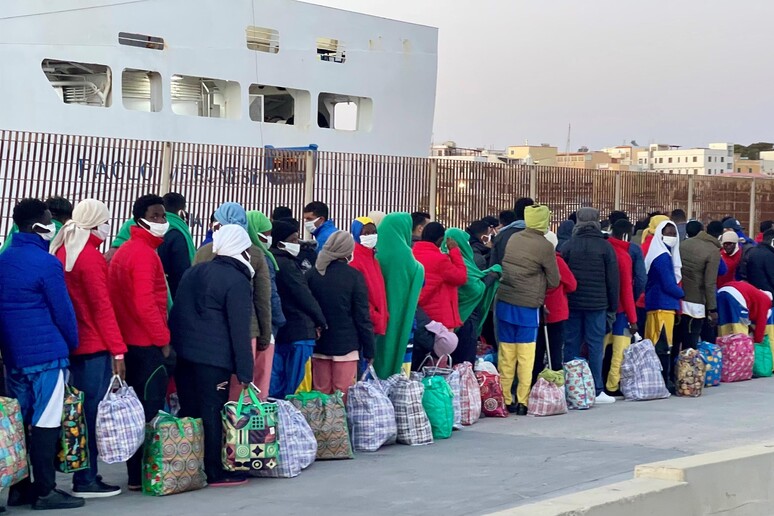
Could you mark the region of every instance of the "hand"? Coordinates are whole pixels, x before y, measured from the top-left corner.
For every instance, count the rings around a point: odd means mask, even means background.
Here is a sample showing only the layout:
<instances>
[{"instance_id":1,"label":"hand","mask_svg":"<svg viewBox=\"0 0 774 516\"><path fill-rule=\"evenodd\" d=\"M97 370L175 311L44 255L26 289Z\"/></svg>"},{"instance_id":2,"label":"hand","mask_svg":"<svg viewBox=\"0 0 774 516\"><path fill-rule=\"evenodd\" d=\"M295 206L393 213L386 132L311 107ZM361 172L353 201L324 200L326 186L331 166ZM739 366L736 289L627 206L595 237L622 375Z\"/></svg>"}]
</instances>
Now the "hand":
<instances>
[{"instance_id":1,"label":"hand","mask_svg":"<svg viewBox=\"0 0 774 516\"><path fill-rule=\"evenodd\" d=\"M256 346L257 351L263 351L267 350L270 345L271 341L266 341L258 340Z\"/></svg>"},{"instance_id":2,"label":"hand","mask_svg":"<svg viewBox=\"0 0 774 516\"><path fill-rule=\"evenodd\" d=\"M629 326L629 330L632 335L638 333L638 327L637 323L630 323Z\"/></svg>"},{"instance_id":3,"label":"hand","mask_svg":"<svg viewBox=\"0 0 774 516\"><path fill-rule=\"evenodd\" d=\"M710 325L713 327L717 326L718 322L718 313L716 312L709 312L708 317Z\"/></svg>"},{"instance_id":4,"label":"hand","mask_svg":"<svg viewBox=\"0 0 774 516\"><path fill-rule=\"evenodd\" d=\"M451 238L447 238L446 241L446 245L449 250L458 249L459 247L458 243L454 240Z\"/></svg>"},{"instance_id":5,"label":"hand","mask_svg":"<svg viewBox=\"0 0 774 516\"><path fill-rule=\"evenodd\" d=\"M169 344L167 344L161 348L162 353L164 358L168 358L169 357L171 352L171 348Z\"/></svg>"},{"instance_id":6,"label":"hand","mask_svg":"<svg viewBox=\"0 0 774 516\"><path fill-rule=\"evenodd\" d=\"M316 327L315 332L316 330L316 339L320 339L322 332L322 328L320 327Z\"/></svg>"},{"instance_id":7,"label":"hand","mask_svg":"<svg viewBox=\"0 0 774 516\"><path fill-rule=\"evenodd\" d=\"M216 385L216 391L223 391L227 389L228 389L228 385L229 383L230 382L226 381Z\"/></svg>"},{"instance_id":8,"label":"hand","mask_svg":"<svg viewBox=\"0 0 774 516\"><path fill-rule=\"evenodd\" d=\"M124 359L117 359L113 356L112 364L113 370L113 374L117 375L122 379L120 380L125 380L125 376L126 372L125 363Z\"/></svg>"}]
</instances>

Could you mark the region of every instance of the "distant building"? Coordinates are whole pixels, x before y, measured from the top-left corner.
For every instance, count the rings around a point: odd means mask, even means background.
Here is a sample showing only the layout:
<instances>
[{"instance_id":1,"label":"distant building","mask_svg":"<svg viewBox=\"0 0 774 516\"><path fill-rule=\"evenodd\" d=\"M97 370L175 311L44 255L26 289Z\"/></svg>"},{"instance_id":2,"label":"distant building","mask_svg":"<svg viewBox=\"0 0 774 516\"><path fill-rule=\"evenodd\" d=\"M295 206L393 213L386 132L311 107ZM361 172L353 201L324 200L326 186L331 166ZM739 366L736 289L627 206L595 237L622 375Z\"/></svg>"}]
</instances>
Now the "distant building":
<instances>
[{"instance_id":1,"label":"distant building","mask_svg":"<svg viewBox=\"0 0 774 516\"><path fill-rule=\"evenodd\" d=\"M675 174L718 175L734 171L734 155L733 144L725 143L711 143L708 148L693 148L683 149L678 146L659 144L652 144L645 150L637 152L637 164L644 170Z\"/></svg>"},{"instance_id":2,"label":"distant building","mask_svg":"<svg viewBox=\"0 0 774 516\"><path fill-rule=\"evenodd\" d=\"M506 150L506 157L510 160L518 160L526 164L530 164L552 166L556 165L557 148L548 144L542 144L539 146L532 146L528 145L516 146L509 146Z\"/></svg>"},{"instance_id":3,"label":"distant building","mask_svg":"<svg viewBox=\"0 0 774 516\"><path fill-rule=\"evenodd\" d=\"M607 152L599 151L590 151L586 152L562 153L556 155L556 166L564 167L588 169L595 169L606 168L613 163L613 159Z\"/></svg>"},{"instance_id":4,"label":"distant building","mask_svg":"<svg viewBox=\"0 0 774 516\"><path fill-rule=\"evenodd\" d=\"M442 144L434 144L431 148L430 157L445 159L449 159L478 162L502 162L506 161L504 150L490 150L482 148L464 148L458 147L454 141L449 141Z\"/></svg>"}]
</instances>

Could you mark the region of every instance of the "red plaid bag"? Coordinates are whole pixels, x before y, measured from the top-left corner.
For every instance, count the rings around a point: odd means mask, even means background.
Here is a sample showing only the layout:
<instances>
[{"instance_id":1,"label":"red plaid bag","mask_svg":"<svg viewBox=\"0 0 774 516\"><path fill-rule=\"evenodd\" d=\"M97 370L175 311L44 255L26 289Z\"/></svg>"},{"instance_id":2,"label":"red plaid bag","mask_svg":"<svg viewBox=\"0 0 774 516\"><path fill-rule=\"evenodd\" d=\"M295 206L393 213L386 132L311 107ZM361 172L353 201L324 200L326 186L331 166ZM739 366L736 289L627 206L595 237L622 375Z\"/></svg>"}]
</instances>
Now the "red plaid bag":
<instances>
[{"instance_id":1,"label":"red plaid bag","mask_svg":"<svg viewBox=\"0 0 774 516\"><path fill-rule=\"evenodd\" d=\"M568 410L563 389L548 381L543 378L538 378L537 382L532 389L529 396L528 407L528 414L534 416L547 416L565 414Z\"/></svg>"},{"instance_id":2,"label":"red plaid bag","mask_svg":"<svg viewBox=\"0 0 774 516\"><path fill-rule=\"evenodd\" d=\"M479 384L472 366L468 361L454 366L454 369L459 372L461 385L460 393L461 411L461 421L462 425L467 426L474 424L481 417L482 405L482 399Z\"/></svg>"},{"instance_id":3,"label":"red plaid bag","mask_svg":"<svg viewBox=\"0 0 774 516\"><path fill-rule=\"evenodd\" d=\"M716 343L721 348L722 354L721 382L725 383L742 381L751 379L753 375L754 355L754 346L753 339L747 335L739 334L727 335L729 336L718 337Z\"/></svg>"},{"instance_id":4,"label":"red plaid bag","mask_svg":"<svg viewBox=\"0 0 774 516\"><path fill-rule=\"evenodd\" d=\"M483 371L478 371L475 373L479 384L481 395L483 414L488 417L508 417L508 413L505 404L499 375L494 374Z\"/></svg>"}]
</instances>

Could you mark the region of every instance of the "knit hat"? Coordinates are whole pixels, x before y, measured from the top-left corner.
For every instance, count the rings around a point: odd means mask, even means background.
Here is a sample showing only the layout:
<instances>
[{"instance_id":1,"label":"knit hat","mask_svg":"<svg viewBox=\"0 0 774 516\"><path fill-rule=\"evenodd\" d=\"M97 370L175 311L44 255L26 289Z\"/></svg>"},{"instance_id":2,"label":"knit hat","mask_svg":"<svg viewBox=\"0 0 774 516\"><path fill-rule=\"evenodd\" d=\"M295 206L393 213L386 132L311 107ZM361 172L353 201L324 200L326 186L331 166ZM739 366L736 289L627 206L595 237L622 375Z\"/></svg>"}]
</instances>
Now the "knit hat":
<instances>
[{"instance_id":1,"label":"knit hat","mask_svg":"<svg viewBox=\"0 0 774 516\"><path fill-rule=\"evenodd\" d=\"M428 331L435 334L433 352L439 357L451 354L455 351L458 344L458 339L457 335L444 326L441 322L433 321L424 326Z\"/></svg>"},{"instance_id":2,"label":"knit hat","mask_svg":"<svg viewBox=\"0 0 774 516\"><path fill-rule=\"evenodd\" d=\"M721 243L737 243L739 242L739 238L737 234L733 231L725 231L721 236Z\"/></svg>"},{"instance_id":3,"label":"knit hat","mask_svg":"<svg viewBox=\"0 0 774 516\"><path fill-rule=\"evenodd\" d=\"M272 247L276 248L279 242L284 241L293 234L299 232L299 223L293 219L283 219L273 221L272 234Z\"/></svg>"},{"instance_id":4,"label":"knit hat","mask_svg":"<svg viewBox=\"0 0 774 516\"><path fill-rule=\"evenodd\" d=\"M545 234L548 229L550 218L550 212L547 206L543 205L532 205L525 208L524 213L526 227L532 229L539 231Z\"/></svg>"},{"instance_id":5,"label":"knit hat","mask_svg":"<svg viewBox=\"0 0 774 516\"><path fill-rule=\"evenodd\" d=\"M555 250L558 244L558 239L557 235L553 232L549 231L545 233L545 237L553 246Z\"/></svg>"},{"instance_id":6,"label":"knit hat","mask_svg":"<svg viewBox=\"0 0 774 516\"><path fill-rule=\"evenodd\" d=\"M376 210L368 213L368 218L371 219L376 226L379 227L382 221L386 215L383 211Z\"/></svg>"},{"instance_id":7,"label":"knit hat","mask_svg":"<svg viewBox=\"0 0 774 516\"><path fill-rule=\"evenodd\" d=\"M214 216L217 221L218 222L223 225L230 224L235 224L240 226L247 231L248 227L247 222L247 216L244 208L240 204L233 202L224 203L215 211Z\"/></svg>"},{"instance_id":8,"label":"knit hat","mask_svg":"<svg viewBox=\"0 0 774 516\"><path fill-rule=\"evenodd\" d=\"M356 243L360 243L360 239L362 232L364 226L368 224L372 224L376 225L372 219L368 217L358 217L352 222L350 231Z\"/></svg>"},{"instance_id":9,"label":"knit hat","mask_svg":"<svg viewBox=\"0 0 774 516\"><path fill-rule=\"evenodd\" d=\"M328 266L333 262L342 259L349 258L354 253L354 241L352 237L348 232L339 230L332 234L325 243L316 260L315 267L322 277L326 274Z\"/></svg>"}]
</instances>

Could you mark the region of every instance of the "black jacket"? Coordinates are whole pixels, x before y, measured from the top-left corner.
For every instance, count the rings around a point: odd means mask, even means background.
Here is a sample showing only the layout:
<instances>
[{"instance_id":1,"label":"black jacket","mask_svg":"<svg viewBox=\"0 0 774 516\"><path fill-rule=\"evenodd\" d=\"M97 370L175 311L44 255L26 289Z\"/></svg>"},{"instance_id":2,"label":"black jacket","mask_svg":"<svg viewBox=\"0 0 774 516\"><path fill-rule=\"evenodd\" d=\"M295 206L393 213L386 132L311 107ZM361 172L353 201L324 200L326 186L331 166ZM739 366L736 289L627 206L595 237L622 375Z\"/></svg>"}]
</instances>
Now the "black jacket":
<instances>
[{"instance_id":1,"label":"black jacket","mask_svg":"<svg viewBox=\"0 0 774 516\"><path fill-rule=\"evenodd\" d=\"M774 249L769 245L760 244L750 249L747 253L746 275L747 281L757 288L774 293Z\"/></svg>"},{"instance_id":2,"label":"black jacket","mask_svg":"<svg viewBox=\"0 0 774 516\"><path fill-rule=\"evenodd\" d=\"M329 264L324 276L319 273L315 267L306 274L310 290L320 305L328 326L323 332L315 347L316 353L332 356L342 356L356 350L360 352L361 358L370 359L374 357L374 341L373 326L369 315L368 292L362 273L344 262L336 261Z\"/></svg>"},{"instance_id":3,"label":"black jacket","mask_svg":"<svg viewBox=\"0 0 774 516\"><path fill-rule=\"evenodd\" d=\"M180 282L183 275L192 265L189 253L187 242L183 234L179 230L171 229L164 235L164 242L158 247L157 251L162 263L172 297L175 297Z\"/></svg>"},{"instance_id":4,"label":"black jacket","mask_svg":"<svg viewBox=\"0 0 774 516\"><path fill-rule=\"evenodd\" d=\"M235 373L240 382L251 382L253 378L253 360L250 330L250 320L253 307L250 274L246 266L234 258L217 256L213 260L188 269L181 280L169 319L172 346L179 357L191 362L223 368Z\"/></svg>"},{"instance_id":5,"label":"black jacket","mask_svg":"<svg viewBox=\"0 0 774 516\"><path fill-rule=\"evenodd\" d=\"M507 244L511 236L526 229L522 227L507 227L506 229L502 229L494 238L493 245L489 255L489 267L496 265L501 265L504 257Z\"/></svg>"},{"instance_id":6,"label":"black jacket","mask_svg":"<svg viewBox=\"0 0 774 516\"><path fill-rule=\"evenodd\" d=\"M433 352L435 341L435 335L425 328L432 321L420 307L417 307L415 318L415 327L413 333L413 341L412 364L411 371L418 371L428 354L431 354L434 360L438 359L437 355Z\"/></svg>"},{"instance_id":7,"label":"black jacket","mask_svg":"<svg viewBox=\"0 0 774 516\"><path fill-rule=\"evenodd\" d=\"M485 245L478 239L472 236L469 241L469 242L473 252L474 261L478 268L481 270L488 268L489 257L491 253L491 249Z\"/></svg>"},{"instance_id":8,"label":"black jacket","mask_svg":"<svg viewBox=\"0 0 774 516\"><path fill-rule=\"evenodd\" d=\"M606 310L610 312L616 312L618 307L619 293L619 275L617 261L612 245L606 241L602 233L595 226L579 226L576 230L571 239L565 244L561 253L577 281L577 290L568 296L570 310Z\"/></svg>"},{"instance_id":9,"label":"black jacket","mask_svg":"<svg viewBox=\"0 0 774 516\"><path fill-rule=\"evenodd\" d=\"M316 340L316 327L326 327L326 320L320 307L311 292L299 264L298 260L285 251L277 248L271 248L271 252L275 256L279 269L276 275L276 283L281 302L283 312L287 322L279 331L276 339L278 344L287 344L298 341Z\"/></svg>"}]
</instances>

